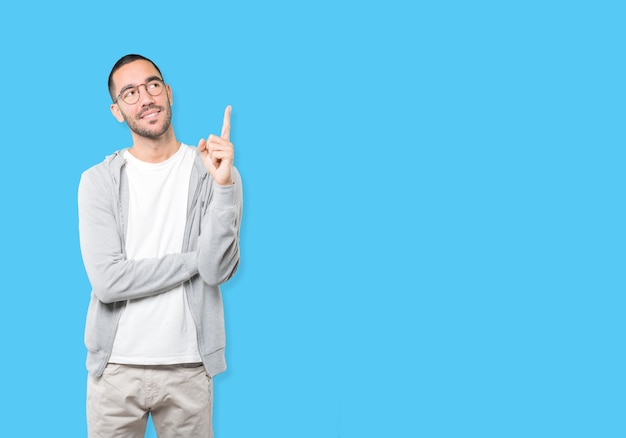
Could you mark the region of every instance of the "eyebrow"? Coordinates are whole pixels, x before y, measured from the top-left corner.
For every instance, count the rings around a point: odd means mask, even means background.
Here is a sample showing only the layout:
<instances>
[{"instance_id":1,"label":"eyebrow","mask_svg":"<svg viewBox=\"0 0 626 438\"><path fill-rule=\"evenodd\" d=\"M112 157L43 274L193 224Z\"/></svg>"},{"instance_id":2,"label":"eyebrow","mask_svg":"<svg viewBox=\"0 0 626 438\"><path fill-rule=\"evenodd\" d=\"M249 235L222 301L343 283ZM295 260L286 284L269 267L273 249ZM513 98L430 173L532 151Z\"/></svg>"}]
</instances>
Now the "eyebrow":
<instances>
[{"instance_id":1,"label":"eyebrow","mask_svg":"<svg viewBox=\"0 0 626 438\"><path fill-rule=\"evenodd\" d=\"M144 83L145 84L154 80L158 80L162 82L164 82L162 78L158 76L154 75L147 78ZM121 94L127 90L131 88L133 88L137 86L137 85L130 84L125 86L120 90L119 94Z\"/></svg>"}]
</instances>

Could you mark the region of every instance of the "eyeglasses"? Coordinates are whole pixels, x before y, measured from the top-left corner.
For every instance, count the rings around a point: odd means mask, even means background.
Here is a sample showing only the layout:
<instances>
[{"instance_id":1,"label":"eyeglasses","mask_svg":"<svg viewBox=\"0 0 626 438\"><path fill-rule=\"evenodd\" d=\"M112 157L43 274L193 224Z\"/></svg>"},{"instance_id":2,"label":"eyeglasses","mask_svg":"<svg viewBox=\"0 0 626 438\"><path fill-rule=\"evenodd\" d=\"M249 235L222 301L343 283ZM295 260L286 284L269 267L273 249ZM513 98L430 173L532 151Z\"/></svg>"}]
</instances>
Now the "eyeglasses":
<instances>
[{"instance_id":1,"label":"eyeglasses","mask_svg":"<svg viewBox=\"0 0 626 438\"><path fill-rule=\"evenodd\" d=\"M149 95L154 96L160 95L165 87L165 85L163 81L159 79L153 79L143 84L123 89L121 93L117 96L113 103L117 103L120 98L127 104L131 105L137 103L140 97L139 90L140 86L145 86L146 91Z\"/></svg>"}]
</instances>

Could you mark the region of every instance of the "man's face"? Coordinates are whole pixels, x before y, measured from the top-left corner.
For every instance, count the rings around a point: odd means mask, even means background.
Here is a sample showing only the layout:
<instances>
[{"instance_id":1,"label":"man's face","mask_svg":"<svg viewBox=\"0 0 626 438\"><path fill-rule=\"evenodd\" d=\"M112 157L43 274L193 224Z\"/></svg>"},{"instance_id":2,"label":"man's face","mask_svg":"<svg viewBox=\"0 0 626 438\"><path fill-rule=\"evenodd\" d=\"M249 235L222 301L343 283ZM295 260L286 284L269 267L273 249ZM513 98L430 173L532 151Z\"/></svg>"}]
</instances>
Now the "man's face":
<instances>
[{"instance_id":1,"label":"man's face","mask_svg":"<svg viewBox=\"0 0 626 438\"><path fill-rule=\"evenodd\" d=\"M126 121L132 132L139 136L151 139L157 139L167 132L171 125L171 89L168 84L159 96L150 95L143 84L155 78L162 79L158 71L150 62L143 60L137 60L123 66L113 74L113 80L116 96L129 87L139 86L139 100L133 104L128 104L121 98L115 103L111 105L111 111L118 121Z\"/></svg>"}]
</instances>

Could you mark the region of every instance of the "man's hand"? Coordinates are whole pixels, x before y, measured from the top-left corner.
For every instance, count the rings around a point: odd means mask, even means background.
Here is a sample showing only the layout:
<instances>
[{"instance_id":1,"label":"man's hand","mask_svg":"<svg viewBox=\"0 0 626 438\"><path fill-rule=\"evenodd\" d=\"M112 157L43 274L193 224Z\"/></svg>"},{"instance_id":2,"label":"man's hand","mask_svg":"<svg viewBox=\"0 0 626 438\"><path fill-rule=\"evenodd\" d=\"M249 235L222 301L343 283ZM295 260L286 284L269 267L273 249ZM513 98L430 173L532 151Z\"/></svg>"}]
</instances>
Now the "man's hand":
<instances>
[{"instance_id":1,"label":"man's hand","mask_svg":"<svg viewBox=\"0 0 626 438\"><path fill-rule=\"evenodd\" d=\"M222 185L229 185L233 184L232 173L232 169L234 158L234 149L233 145L230 141L230 118L232 109L229 104L225 110L221 136L217 136L213 134L209 135L208 140L202 139L199 141L197 149L207 170L212 176L216 183Z\"/></svg>"}]
</instances>

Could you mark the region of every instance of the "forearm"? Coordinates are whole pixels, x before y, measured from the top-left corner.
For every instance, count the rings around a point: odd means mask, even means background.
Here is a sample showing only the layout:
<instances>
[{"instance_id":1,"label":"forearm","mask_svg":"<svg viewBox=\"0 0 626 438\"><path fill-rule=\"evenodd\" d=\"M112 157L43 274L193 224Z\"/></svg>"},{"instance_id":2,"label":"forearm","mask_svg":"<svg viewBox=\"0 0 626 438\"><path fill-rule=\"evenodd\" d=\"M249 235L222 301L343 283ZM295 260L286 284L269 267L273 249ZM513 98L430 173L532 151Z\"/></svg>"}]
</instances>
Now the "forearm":
<instances>
[{"instance_id":1,"label":"forearm","mask_svg":"<svg viewBox=\"0 0 626 438\"><path fill-rule=\"evenodd\" d=\"M181 284L197 274L197 253L172 254L156 259L126 260L122 258L112 260L99 253L94 253L83 249L83 257L88 277L94 293L101 302L108 303L146 297L166 292Z\"/></svg>"},{"instance_id":2,"label":"forearm","mask_svg":"<svg viewBox=\"0 0 626 438\"><path fill-rule=\"evenodd\" d=\"M240 255L239 242L239 235L242 212L242 188L241 179L237 171L233 168L233 178L234 184L230 186L215 186L208 210L203 221L201 234L199 238L198 269L203 281L212 285L219 285L230 279L237 269Z\"/></svg>"}]
</instances>

